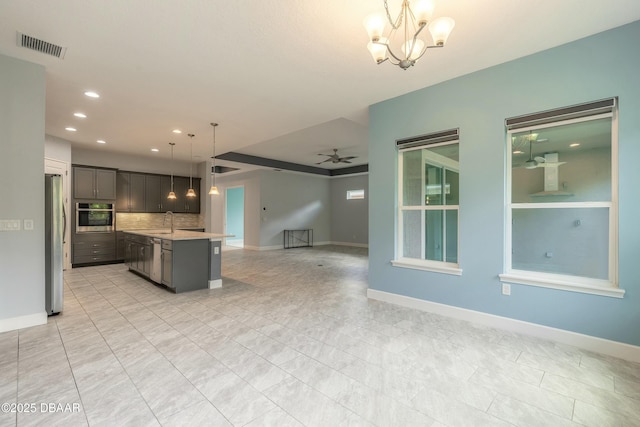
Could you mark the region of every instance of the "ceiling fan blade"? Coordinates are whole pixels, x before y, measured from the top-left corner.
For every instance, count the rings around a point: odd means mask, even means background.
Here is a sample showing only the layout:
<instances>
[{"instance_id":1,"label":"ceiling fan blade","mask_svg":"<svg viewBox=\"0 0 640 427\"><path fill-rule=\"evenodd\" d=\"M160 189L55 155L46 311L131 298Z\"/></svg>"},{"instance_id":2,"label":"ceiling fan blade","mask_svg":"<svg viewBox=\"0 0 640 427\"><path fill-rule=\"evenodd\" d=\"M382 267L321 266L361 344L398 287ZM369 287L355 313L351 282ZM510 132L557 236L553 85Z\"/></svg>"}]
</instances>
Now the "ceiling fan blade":
<instances>
[{"instance_id":1,"label":"ceiling fan blade","mask_svg":"<svg viewBox=\"0 0 640 427\"><path fill-rule=\"evenodd\" d=\"M315 164L319 165L320 164L332 161L332 159L331 158L327 158L326 160L316 163Z\"/></svg>"},{"instance_id":2,"label":"ceiling fan blade","mask_svg":"<svg viewBox=\"0 0 640 427\"><path fill-rule=\"evenodd\" d=\"M357 158L357 156L345 156L347 157L343 157L339 160L351 160Z\"/></svg>"},{"instance_id":3,"label":"ceiling fan blade","mask_svg":"<svg viewBox=\"0 0 640 427\"><path fill-rule=\"evenodd\" d=\"M534 159L536 161L539 163L545 163L546 161L545 157L539 156L535 156Z\"/></svg>"},{"instance_id":4,"label":"ceiling fan blade","mask_svg":"<svg viewBox=\"0 0 640 427\"><path fill-rule=\"evenodd\" d=\"M340 162L342 163L346 163L351 164L352 162L347 160L341 159Z\"/></svg>"},{"instance_id":5,"label":"ceiling fan blade","mask_svg":"<svg viewBox=\"0 0 640 427\"><path fill-rule=\"evenodd\" d=\"M542 163L540 163L539 162L538 167L557 167L561 165L566 164L566 162L546 162Z\"/></svg>"}]
</instances>

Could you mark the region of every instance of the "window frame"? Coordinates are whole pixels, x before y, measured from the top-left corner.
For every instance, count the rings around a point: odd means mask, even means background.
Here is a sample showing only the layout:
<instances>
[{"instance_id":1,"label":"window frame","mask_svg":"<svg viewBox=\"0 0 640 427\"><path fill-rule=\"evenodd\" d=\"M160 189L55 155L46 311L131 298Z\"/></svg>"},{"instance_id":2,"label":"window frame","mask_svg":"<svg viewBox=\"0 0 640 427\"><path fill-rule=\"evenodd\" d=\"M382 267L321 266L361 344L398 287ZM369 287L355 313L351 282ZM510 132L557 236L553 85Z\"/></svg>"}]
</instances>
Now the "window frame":
<instances>
[{"instance_id":1,"label":"window frame","mask_svg":"<svg viewBox=\"0 0 640 427\"><path fill-rule=\"evenodd\" d=\"M543 123L507 129L506 138L505 223L504 262L503 273L499 275L500 281L510 283L542 287L612 297L623 298L625 291L619 288L618 277L618 181L619 177L618 160L618 120L617 103L614 102L610 112L598 112L580 117L568 118L559 117L555 120L548 120ZM512 169L511 140L512 134L558 126L584 122L606 118L611 117L611 200L606 202L572 202L512 203ZM555 209L577 208L609 208L608 279L600 279L556 273L550 273L516 269L512 267L513 231L513 225L512 221L514 209Z\"/></svg>"},{"instance_id":2,"label":"window frame","mask_svg":"<svg viewBox=\"0 0 640 427\"><path fill-rule=\"evenodd\" d=\"M404 173L403 159L402 155L407 152L418 150L423 152L421 164L423 168L425 164L425 150L442 146L457 144L459 148L458 130L456 129L454 139L450 135L441 140L444 133L431 134L439 138L431 142L428 135L409 139L411 143L403 146L403 142L398 140L397 165L397 191L396 200L397 204L396 217L396 234L395 257L391 262L393 266L461 276L460 257L460 199L456 205L430 205L422 204L418 206L408 205L403 205L404 191L403 173ZM426 211L457 211L457 263L424 259L426 239L424 229ZM421 211L421 259L405 257L403 253L404 236L403 223L403 215L404 211ZM452 160L445 158L438 160L432 157L437 157L435 153L429 153L433 155L429 162L440 166L445 170L453 170L460 175L459 161L457 169L453 167ZM443 232L443 259L446 259L446 216L444 213L442 226ZM421 200L426 199L424 168L421 175L422 182L421 187ZM443 180L442 187L446 185L446 180Z\"/></svg>"}]
</instances>

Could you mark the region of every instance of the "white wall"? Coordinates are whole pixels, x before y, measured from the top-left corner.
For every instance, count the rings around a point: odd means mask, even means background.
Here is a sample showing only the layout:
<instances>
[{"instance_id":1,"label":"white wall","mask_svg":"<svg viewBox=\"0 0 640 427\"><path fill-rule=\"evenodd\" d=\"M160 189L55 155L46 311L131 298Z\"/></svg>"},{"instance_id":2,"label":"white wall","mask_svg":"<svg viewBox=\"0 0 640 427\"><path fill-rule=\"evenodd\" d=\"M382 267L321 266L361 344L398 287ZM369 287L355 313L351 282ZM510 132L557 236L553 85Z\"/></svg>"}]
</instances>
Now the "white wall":
<instances>
[{"instance_id":1,"label":"white wall","mask_svg":"<svg viewBox=\"0 0 640 427\"><path fill-rule=\"evenodd\" d=\"M368 182L368 174L354 176L338 177L330 179L331 201L331 241L335 243L363 245L368 245L368 201L369 197ZM349 200L346 199L346 192L350 190L365 189L365 199Z\"/></svg>"},{"instance_id":2,"label":"white wall","mask_svg":"<svg viewBox=\"0 0 640 427\"><path fill-rule=\"evenodd\" d=\"M329 179L325 177L266 170L261 172L260 183L260 219L261 223L260 232L260 247L283 247L283 229L313 229L314 242L319 243L331 242L331 222L330 207L331 201Z\"/></svg>"},{"instance_id":3,"label":"white wall","mask_svg":"<svg viewBox=\"0 0 640 427\"><path fill-rule=\"evenodd\" d=\"M249 172L226 176L217 174L216 183L221 195L211 197L210 212L206 219L207 229L216 232L224 232L224 213L225 201L224 196L226 188L244 186L245 192L245 200L244 247L250 249L283 248L283 229L302 229L313 228L315 243L328 243L331 239L331 213L330 180L325 177L267 170L257 170ZM211 186L211 179L206 177L207 186Z\"/></svg>"},{"instance_id":4,"label":"white wall","mask_svg":"<svg viewBox=\"0 0 640 427\"><path fill-rule=\"evenodd\" d=\"M66 163L71 164L72 159L71 150L71 142L51 135L46 134L45 137L44 153L44 157L61 161Z\"/></svg>"},{"instance_id":5,"label":"white wall","mask_svg":"<svg viewBox=\"0 0 640 427\"><path fill-rule=\"evenodd\" d=\"M225 193L226 188L244 186L245 192L244 235L244 244L245 248L254 249L260 249L260 205L261 193L260 182L263 171L253 171L249 172L228 176L218 174L216 177L216 184L219 190L220 194L216 196L212 196L206 195L209 199L211 215L207 216L208 230L217 233L224 233L224 227ZM211 185L211 178L207 177L208 183L206 193Z\"/></svg>"},{"instance_id":6,"label":"white wall","mask_svg":"<svg viewBox=\"0 0 640 427\"><path fill-rule=\"evenodd\" d=\"M44 287L45 266L44 255L44 151L45 119L45 70L42 66L0 55L0 143L0 183L0 219L20 220L21 231L0 232L0 332L46 323ZM23 219L33 219L34 230L26 232L23 228ZM30 195L26 198L25 191Z\"/></svg>"},{"instance_id":7,"label":"white wall","mask_svg":"<svg viewBox=\"0 0 640 427\"><path fill-rule=\"evenodd\" d=\"M77 164L110 168L139 172L163 174L169 175L173 169L173 175L185 176L189 177L190 171L190 163L176 160L173 163L170 158L160 157L157 158L110 152L103 150L94 150L72 147L72 163ZM198 176L198 172L201 171L200 165L194 164L193 170L194 176Z\"/></svg>"}]
</instances>

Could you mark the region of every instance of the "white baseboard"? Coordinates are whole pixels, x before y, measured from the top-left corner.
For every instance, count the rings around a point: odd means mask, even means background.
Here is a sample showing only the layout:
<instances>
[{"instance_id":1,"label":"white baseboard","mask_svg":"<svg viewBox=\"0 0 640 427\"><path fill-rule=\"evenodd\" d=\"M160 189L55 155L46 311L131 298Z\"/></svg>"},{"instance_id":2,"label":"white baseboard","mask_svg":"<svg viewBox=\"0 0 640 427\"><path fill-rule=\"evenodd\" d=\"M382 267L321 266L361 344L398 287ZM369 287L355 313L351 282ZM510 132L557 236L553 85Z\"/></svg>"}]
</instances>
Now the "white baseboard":
<instances>
[{"instance_id":1,"label":"white baseboard","mask_svg":"<svg viewBox=\"0 0 640 427\"><path fill-rule=\"evenodd\" d=\"M362 243L346 242L340 242L332 241L331 244L334 245L343 246L358 247L363 248L367 248L370 246L367 244Z\"/></svg>"},{"instance_id":2,"label":"white baseboard","mask_svg":"<svg viewBox=\"0 0 640 427\"><path fill-rule=\"evenodd\" d=\"M640 363L640 347L628 344L541 325L509 318L457 307L400 295L372 289L367 289L367 297L373 299L423 311L446 316L504 330L520 333L561 343L587 350L616 357L634 362Z\"/></svg>"},{"instance_id":3,"label":"white baseboard","mask_svg":"<svg viewBox=\"0 0 640 427\"><path fill-rule=\"evenodd\" d=\"M221 288L222 286L222 279L216 279L212 280L209 280L208 283L209 289L214 289Z\"/></svg>"},{"instance_id":4,"label":"white baseboard","mask_svg":"<svg viewBox=\"0 0 640 427\"><path fill-rule=\"evenodd\" d=\"M43 311L44 312L4 319L0 319L0 333L44 324L48 323L47 322L47 313Z\"/></svg>"}]
</instances>

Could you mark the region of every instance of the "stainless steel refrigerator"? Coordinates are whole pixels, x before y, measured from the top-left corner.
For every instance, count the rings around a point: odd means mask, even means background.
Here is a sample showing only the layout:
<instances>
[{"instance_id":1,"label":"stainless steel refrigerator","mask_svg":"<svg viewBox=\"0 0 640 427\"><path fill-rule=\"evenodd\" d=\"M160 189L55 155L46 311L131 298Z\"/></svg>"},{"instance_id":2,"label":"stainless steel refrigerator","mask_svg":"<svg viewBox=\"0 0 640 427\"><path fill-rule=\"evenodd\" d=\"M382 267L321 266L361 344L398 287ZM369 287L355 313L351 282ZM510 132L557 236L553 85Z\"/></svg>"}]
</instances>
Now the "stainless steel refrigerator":
<instances>
[{"instance_id":1,"label":"stainless steel refrigerator","mask_svg":"<svg viewBox=\"0 0 640 427\"><path fill-rule=\"evenodd\" d=\"M52 315L60 313L63 308L63 253L64 255L63 246L66 223L63 201L62 176L51 174L45 174L45 307L48 315Z\"/></svg>"}]
</instances>

